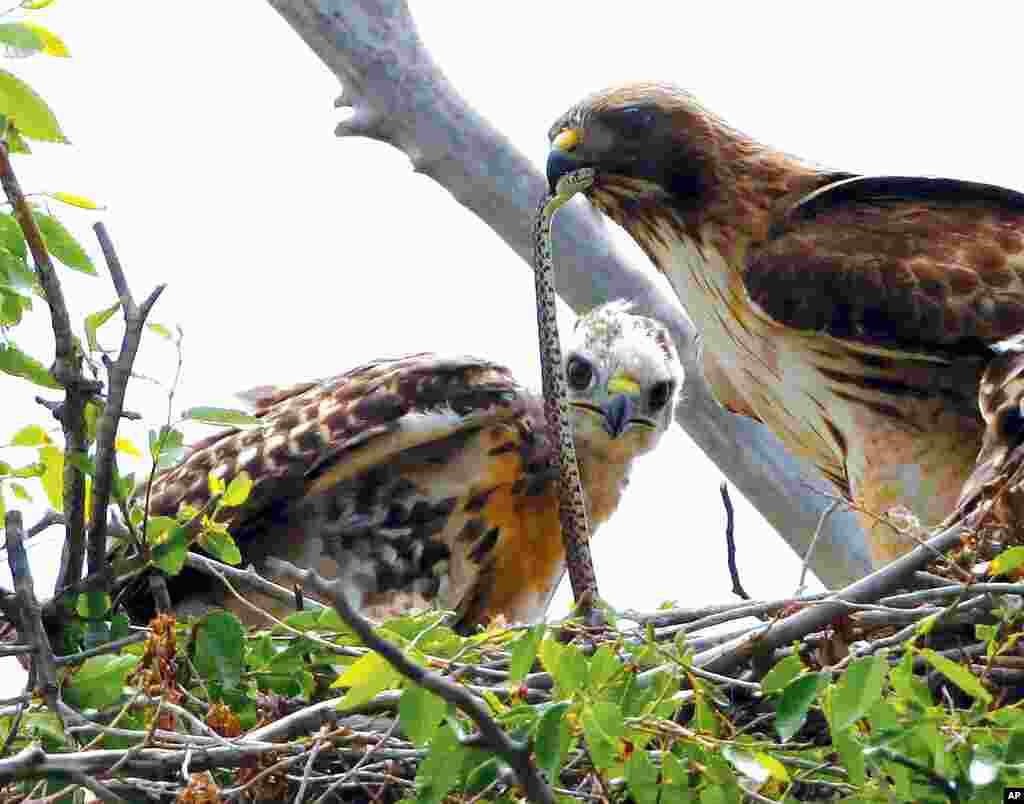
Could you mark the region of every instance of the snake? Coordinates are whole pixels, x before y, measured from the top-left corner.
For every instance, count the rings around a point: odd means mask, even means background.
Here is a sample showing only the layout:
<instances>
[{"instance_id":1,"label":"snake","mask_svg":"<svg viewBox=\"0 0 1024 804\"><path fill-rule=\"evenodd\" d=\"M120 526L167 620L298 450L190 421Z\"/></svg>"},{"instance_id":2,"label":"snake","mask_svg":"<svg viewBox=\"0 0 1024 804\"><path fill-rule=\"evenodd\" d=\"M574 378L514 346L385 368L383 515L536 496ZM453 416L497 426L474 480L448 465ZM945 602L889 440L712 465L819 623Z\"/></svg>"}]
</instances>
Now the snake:
<instances>
[{"instance_id":1,"label":"snake","mask_svg":"<svg viewBox=\"0 0 1024 804\"><path fill-rule=\"evenodd\" d=\"M557 446L558 475L557 482L561 531L572 591L577 606L586 612L598 597L596 576L590 554L588 520L569 412L569 398L558 329L555 280L551 231L554 214L574 195L593 185L594 173L593 168L583 168L567 174L559 180L553 192L542 197L537 212L534 231L534 247L536 308L545 417L551 439Z\"/></svg>"}]
</instances>

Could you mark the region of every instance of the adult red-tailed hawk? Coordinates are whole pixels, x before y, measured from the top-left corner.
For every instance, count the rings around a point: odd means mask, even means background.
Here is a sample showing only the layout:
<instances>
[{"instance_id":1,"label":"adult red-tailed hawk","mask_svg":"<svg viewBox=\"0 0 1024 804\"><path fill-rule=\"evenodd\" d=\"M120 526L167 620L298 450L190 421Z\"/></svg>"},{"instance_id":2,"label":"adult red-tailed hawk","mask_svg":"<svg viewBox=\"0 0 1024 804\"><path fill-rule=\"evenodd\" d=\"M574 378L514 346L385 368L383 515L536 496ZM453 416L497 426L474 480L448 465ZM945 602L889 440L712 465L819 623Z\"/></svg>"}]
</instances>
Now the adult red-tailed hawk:
<instances>
[{"instance_id":1,"label":"adult red-tailed hawk","mask_svg":"<svg viewBox=\"0 0 1024 804\"><path fill-rule=\"evenodd\" d=\"M911 547L876 516L904 504L926 524L936 524L949 514L979 452L983 426L978 411L979 378L994 354L991 345L1024 329L1024 195L995 186L945 179L858 176L820 170L733 130L677 87L644 82L598 92L570 109L552 126L548 173L552 187L564 173L586 166L597 171L588 199L628 231L670 281L704 339L705 374L720 401L732 411L757 418L775 432L789 449L810 460L859 506L875 563L883 562Z\"/></svg>"},{"instance_id":2,"label":"adult red-tailed hawk","mask_svg":"<svg viewBox=\"0 0 1024 804\"><path fill-rule=\"evenodd\" d=\"M201 507L209 496L207 476L212 472L228 481L243 469L255 480L251 496L227 521L248 564L274 555L330 577L345 576L354 603L377 618L412 607L434 605L458 611L461 625L472 626L499 614L514 622L541 619L565 569L554 475L541 397L518 384L504 367L484 360L423 353L369 363L331 379L263 393L255 408L265 425L249 430L227 430L200 442L182 464L156 479L149 508L153 514L174 515L182 503ZM615 511L635 457L654 449L669 426L682 381L682 369L667 331L651 319L626 313L626 305L613 302L579 319L564 351L579 464L592 528L600 526ZM225 605L252 619L214 584L180 607L195 612L189 603ZM328 554L340 556L340 567Z\"/></svg>"}]
</instances>

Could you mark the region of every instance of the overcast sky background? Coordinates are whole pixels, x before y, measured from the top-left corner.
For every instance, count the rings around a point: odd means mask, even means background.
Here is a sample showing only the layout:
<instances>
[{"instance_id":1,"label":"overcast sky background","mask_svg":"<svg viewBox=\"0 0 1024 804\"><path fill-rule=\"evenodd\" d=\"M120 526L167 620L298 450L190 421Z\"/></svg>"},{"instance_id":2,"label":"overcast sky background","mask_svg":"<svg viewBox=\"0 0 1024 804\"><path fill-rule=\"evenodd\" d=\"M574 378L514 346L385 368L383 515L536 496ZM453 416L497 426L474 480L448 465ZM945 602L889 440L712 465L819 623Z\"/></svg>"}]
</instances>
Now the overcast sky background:
<instances>
[{"instance_id":1,"label":"overcast sky background","mask_svg":"<svg viewBox=\"0 0 1024 804\"><path fill-rule=\"evenodd\" d=\"M161 281L169 284L151 320L185 328L185 367L174 411L198 404L233 404L230 394L258 384L291 382L340 372L368 359L419 350L468 352L504 362L530 384L539 385L532 278L525 264L488 228L432 181L413 172L405 155L379 142L335 138L337 81L267 3L180 1L172 4L59 0L50 10L30 16L65 38L71 60L39 56L2 65L33 84L55 111L73 146L40 146L14 163L25 191L65 191L98 200L138 300ZM938 174L1024 188L1018 94L1020 12L1002 4L787 4L523 3L413 2L412 8L424 40L459 92L543 169L548 125L568 106L590 90L625 79L667 79L688 87L712 110L757 139L832 167L867 173ZM594 551L603 595L616 606L650 609L669 599L688 605L731 599L723 541L724 516L717 489L722 475L675 426L658 452L640 461L619 512L596 537ZM756 597L789 594L796 587L801 563L736 492L738 563L747 590ZM75 322L115 300L90 228L95 216L55 204L51 208L76 232L101 269L99 279L61 272ZM52 424L32 399L38 389L0 375L3 442L24 423ZM19 344L49 364L53 344L44 303L13 335ZM152 335L144 339L137 370L169 381L174 367L173 349ZM127 406L159 424L167 403L159 389L139 381L130 387ZM51 590L59 545L54 530L31 550L39 585ZM21 682L14 673L3 673L0 694L12 694ZM120 343L117 321L100 332L108 348ZM564 586L551 613L563 613L569 597ZM4 460L33 459L7 450ZM142 429L128 430L141 447Z\"/></svg>"}]
</instances>

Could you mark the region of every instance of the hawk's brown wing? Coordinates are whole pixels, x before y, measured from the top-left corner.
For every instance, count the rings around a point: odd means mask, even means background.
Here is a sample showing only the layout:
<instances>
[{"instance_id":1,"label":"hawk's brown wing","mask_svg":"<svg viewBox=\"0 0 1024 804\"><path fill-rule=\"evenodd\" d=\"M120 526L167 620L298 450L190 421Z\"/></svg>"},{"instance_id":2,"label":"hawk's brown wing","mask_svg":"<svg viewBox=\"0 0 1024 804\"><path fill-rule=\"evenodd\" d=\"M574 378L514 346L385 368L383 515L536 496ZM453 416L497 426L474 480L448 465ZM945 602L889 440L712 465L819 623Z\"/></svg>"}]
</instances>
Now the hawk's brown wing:
<instances>
[{"instance_id":1,"label":"hawk's brown wing","mask_svg":"<svg viewBox=\"0 0 1024 804\"><path fill-rule=\"evenodd\" d=\"M548 448L540 405L502 366L472 358L449 359L426 353L372 362L331 379L260 394L254 412L264 421L261 428L223 431L197 444L185 462L157 479L151 498L151 513L173 515L182 503L201 507L209 496L207 476L211 471L228 481L245 469L255 481L247 503L224 514L249 563L274 555L348 579L357 599L374 614L435 602L461 611L468 622L496 613L522 616L516 596L527 593L531 580L544 586L547 578L507 578L508 593L496 594L495 571L499 539L507 548L550 519ZM324 557L332 552L340 566ZM556 528L553 542L561 550Z\"/></svg>"},{"instance_id":2,"label":"hawk's brown wing","mask_svg":"<svg viewBox=\"0 0 1024 804\"><path fill-rule=\"evenodd\" d=\"M902 177L855 177L831 183L801 198L773 223L768 239L747 256L743 279L751 299L780 324L871 344L929 352L971 350L1011 336L1024 329L1024 195L1004 188L957 180Z\"/></svg>"}]
</instances>

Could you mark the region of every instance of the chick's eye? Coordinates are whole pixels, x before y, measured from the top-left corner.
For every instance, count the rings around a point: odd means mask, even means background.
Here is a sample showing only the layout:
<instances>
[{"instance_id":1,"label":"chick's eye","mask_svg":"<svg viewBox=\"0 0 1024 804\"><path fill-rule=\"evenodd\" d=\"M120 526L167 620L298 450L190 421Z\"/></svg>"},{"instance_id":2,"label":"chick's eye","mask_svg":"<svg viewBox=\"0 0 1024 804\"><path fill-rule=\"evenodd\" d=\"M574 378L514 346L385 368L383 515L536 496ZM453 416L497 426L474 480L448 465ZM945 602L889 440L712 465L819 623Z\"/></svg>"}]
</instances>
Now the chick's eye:
<instances>
[{"instance_id":1,"label":"chick's eye","mask_svg":"<svg viewBox=\"0 0 1024 804\"><path fill-rule=\"evenodd\" d=\"M656 118L655 111L647 107L639 106L632 106L620 109L615 113L612 123L615 130L622 136L629 138L637 138L646 134L653 128Z\"/></svg>"},{"instance_id":2,"label":"chick's eye","mask_svg":"<svg viewBox=\"0 0 1024 804\"><path fill-rule=\"evenodd\" d=\"M672 393L672 384L669 382L659 382L653 385L649 393L649 406L652 411L657 411L663 408L668 402Z\"/></svg>"},{"instance_id":3,"label":"chick's eye","mask_svg":"<svg viewBox=\"0 0 1024 804\"><path fill-rule=\"evenodd\" d=\"M589 386L593 376L593 370L590 364L584 360L578 357L571 357L567 363L566 372L567 381L571 388L578 391L583 390Z\"/></svg>"}]
</instances>

